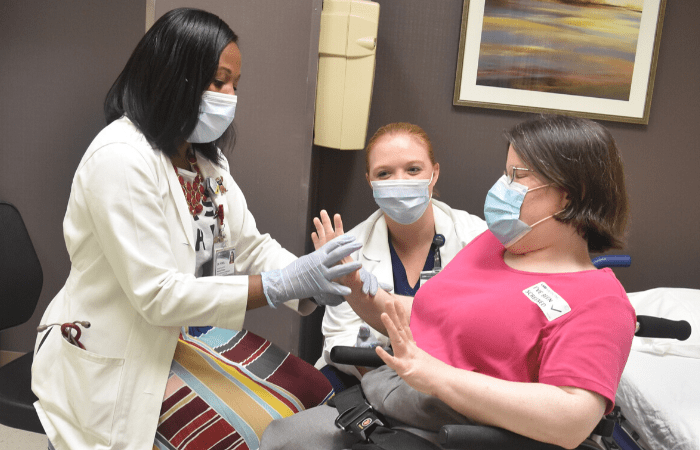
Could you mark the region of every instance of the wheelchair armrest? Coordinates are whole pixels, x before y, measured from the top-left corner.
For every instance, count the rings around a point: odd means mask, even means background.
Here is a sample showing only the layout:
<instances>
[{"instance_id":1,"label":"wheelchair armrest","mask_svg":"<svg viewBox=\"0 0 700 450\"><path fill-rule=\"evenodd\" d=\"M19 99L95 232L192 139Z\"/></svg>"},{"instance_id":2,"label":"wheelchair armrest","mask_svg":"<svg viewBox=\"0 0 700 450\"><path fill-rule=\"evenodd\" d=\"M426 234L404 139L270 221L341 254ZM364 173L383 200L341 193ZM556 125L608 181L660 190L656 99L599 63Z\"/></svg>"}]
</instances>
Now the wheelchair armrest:
<instances>
[{"instance_id":1,"label":"wheelchair armrest","mask_svg":"<svg viewBox=\"0 0 700 450\"><path fill-rule=\"evenodd\" d=\"M444 448L451 449L490 450L496 449L503 450L561 450L563 447L534 440L500 428L482 425L446 425L441 428L438 436L439 442Z\"/></svg>"},{"instance_id":2,"label":"wheelchair armrest","mask_svg":"<svg viewBox=\"0 0 700 450\"><path fill-rule=\"evenodd\" d=\"M691 326L687 321L683 320L677 321L653 316L637 315L637 327L635 335L639 337L662 338L671 338L683 341L689 338L691 334Z\"/></svg>"},{"instance_id":3,"label":"wheelchair armrest","mask_svg":"<svg viewBox=\"0 0 700 450\"><path fill-rule=\"evenodd\" d=\"M564 448L556 445L537 441L501 428L483 425L444 425L438 435L438 442L446 449L479 450L564 450ZM589 438L579 445L575 450L604 450L601 445Z\"/></svg>"},{"instance_id":4,"label":"wheelchair armrest","mask_svg":"<svg viewBox=\"0 0 700 450\"><path fill-rule=\"evenodd\" d=\"M346 346L336 346L331 349L330 356L332 362L339 364L370 367L378 367L385 364L376 353L375 349L371 348L362 348ZM391 349L387 351L392 354Z\"/></svg>"}]
</instances>

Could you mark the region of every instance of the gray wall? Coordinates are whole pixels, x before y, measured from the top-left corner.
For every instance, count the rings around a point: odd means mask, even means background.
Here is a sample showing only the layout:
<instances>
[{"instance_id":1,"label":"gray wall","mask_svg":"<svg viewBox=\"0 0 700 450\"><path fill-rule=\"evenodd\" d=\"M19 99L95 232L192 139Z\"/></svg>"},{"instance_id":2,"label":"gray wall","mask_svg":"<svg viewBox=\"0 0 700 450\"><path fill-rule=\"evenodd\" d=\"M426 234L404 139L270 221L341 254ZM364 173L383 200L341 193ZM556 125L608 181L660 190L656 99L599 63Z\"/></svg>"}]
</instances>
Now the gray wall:
<instances>
[{"instance_id":1,"label":"gray wall","mask_svg":"<svg viewBox=\"0 0 700 450\"><path fill-rule=\"evenodd\" d=\"M603 122L613 133L624 157L631 210L628 246L624 251L632 256L632 268L615 271L629 292L663 286L700 288L700 175L700 154L697 131L700 118L700 85L696 82L700 68L700 2L668 2L661 41L649 126ZM524 113L457 106L452 106L463 0L382 0L379 23L376 73L369 127L370 136L379 126L396 121L407 121L421 125L432 139L441 171L438 187L441 199L452 206L482 216L486 192L502 173L505 162L505 144L501 132L530 116ZM376 209L364 176L363 152L345 152L315 147L313 163L322 168L315 180L319 197L311 211L326 208L342 214L346 228L356 225Z\"/></svg>"},{"instance_id":2,"label":"gray wall","mask_svg":"<svg viewBox=\"0 0 700 450\"><path fill-rule=\"evenodd\" d=\"M70 265L63 238L62 225L73 175L81 157L94 137L105 124L101 107L105 96L144 31L145 7L142 1L29 0L25 1L3 1L0 5L0 199L13 203L23 216L43 268L44 284L39 304L30 322L0 333L0 350L30 351L33 347L39 320L50 300L64 284Z\"/></svg>"}]
</instances>

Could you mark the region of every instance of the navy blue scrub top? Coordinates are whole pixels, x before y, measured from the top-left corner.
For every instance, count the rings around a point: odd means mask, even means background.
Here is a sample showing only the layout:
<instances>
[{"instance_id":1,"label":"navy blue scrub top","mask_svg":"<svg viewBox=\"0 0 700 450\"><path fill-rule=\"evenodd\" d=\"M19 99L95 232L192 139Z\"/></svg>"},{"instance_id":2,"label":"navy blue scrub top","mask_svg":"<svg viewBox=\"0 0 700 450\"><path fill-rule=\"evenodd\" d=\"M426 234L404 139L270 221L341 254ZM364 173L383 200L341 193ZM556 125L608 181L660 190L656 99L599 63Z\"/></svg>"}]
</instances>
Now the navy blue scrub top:
<instances>
[{"instance_id":1,"label":"navy blue scrub top","mask_svg":"<svg viewBox=\"0 0 700 450\"><path fill-rule=\"evenodd\" d=\"M391 238L389 238L389 246L391 257L392 268L394 284L394 293L396 294L414 297L420 286L420 278L413 288L409 284L404 266L397 254L391 242ZM431 271L434 267L434 247L432 244L423 269L423 271Z\"/></svg>"}]
</instances>

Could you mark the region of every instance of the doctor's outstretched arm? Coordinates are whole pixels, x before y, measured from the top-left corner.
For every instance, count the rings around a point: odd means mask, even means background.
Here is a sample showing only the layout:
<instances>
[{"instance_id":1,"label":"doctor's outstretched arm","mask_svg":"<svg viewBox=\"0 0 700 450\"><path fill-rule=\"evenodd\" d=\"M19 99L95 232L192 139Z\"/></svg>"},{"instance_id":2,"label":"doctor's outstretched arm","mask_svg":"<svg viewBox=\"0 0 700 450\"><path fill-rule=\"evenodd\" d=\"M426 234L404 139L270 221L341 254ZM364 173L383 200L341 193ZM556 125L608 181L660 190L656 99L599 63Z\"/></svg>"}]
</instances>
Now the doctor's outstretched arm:
<instances>
[{"instance_id":1,"label":"doctor's outstretched arm","mask_svg":"<svg viewBox=\"0 0 700 450\"><path fill-rule=\"evenodd\" d=\"M333 281L357 271L361 267L360 263L351 260L337 264L362 247L360 243L356 242L353 236L342 235L327 242L317 250L294 261L284 268L261 273L262 290L269 304L274 308L289 300L314 297L317 303L323 305L333 305L335 297L350 294L350 289Z\"/></svg>"}]
</instances>

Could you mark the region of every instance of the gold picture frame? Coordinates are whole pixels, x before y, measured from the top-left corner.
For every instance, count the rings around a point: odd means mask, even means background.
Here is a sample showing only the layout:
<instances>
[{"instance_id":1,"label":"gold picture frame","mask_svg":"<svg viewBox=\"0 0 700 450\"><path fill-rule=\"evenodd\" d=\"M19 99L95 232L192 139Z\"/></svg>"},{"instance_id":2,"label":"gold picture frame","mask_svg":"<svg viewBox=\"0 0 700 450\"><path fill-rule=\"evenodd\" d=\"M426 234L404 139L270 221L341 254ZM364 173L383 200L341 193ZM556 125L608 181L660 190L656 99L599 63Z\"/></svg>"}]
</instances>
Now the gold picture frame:
<instances>
[{"instance_id":1,"label":"gold picture frame","mask_svg":"<svg viewBox=\"0 0 700 450\"><path fill-rule=\"evenodd\" d=\"M666 0L464 0L459 51L453 105L531 112L566 114L596 119L643 124L648 123L660 39Z\"/></svg>"}]
</instances>

